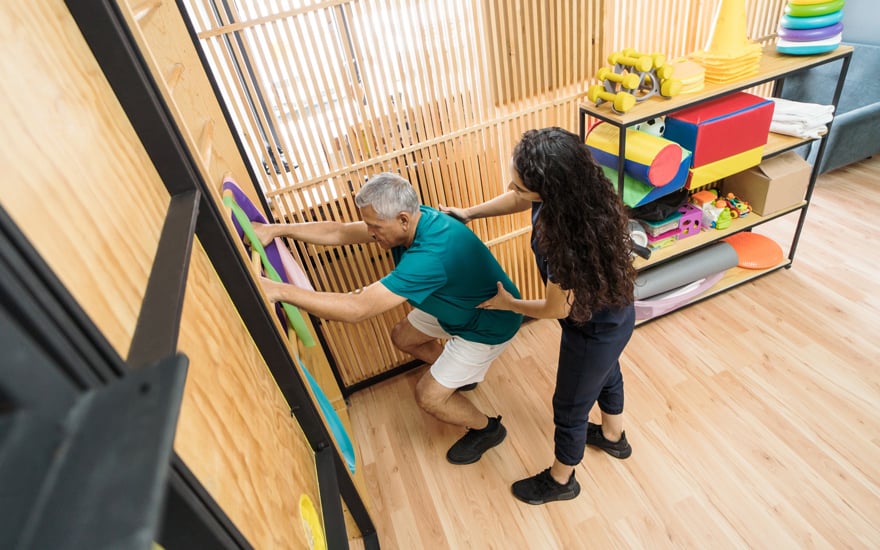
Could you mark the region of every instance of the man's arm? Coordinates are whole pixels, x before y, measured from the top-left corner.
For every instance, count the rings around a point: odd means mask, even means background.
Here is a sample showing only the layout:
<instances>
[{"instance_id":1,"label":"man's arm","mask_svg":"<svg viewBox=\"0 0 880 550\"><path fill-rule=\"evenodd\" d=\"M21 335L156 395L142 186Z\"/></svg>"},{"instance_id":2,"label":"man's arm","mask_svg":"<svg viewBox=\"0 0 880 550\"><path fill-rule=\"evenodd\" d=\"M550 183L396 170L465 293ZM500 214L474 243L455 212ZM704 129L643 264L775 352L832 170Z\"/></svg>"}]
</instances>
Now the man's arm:
<instances>
[{"instance_id":1,"label":"man's arm","mask_svg":"<svg viewBox=\"0 0 880 550\"><path fill-rule=\"evenodd\" d=\"M262 277L261 282L268 299L273 302L279 301L292 304L324 319L354 323L373 317L405 302L406 298L393 293L380 282L376 282L360 290L350 293L318 292L300 288L290 284L278 283Z\"/></svg>"},{"instance_id":2,"label":"man's arm","mask_svg":"<svg viewBox=\"0 0 880 550\"><path fill-rule=\"evenodd\" d=\"M346 223L340 222L309 222L290 224L267 224L253 223L254 230L263 245L270 243L275 237L287 237L313 244L326 245L342 245L371 242L372 240L367 230L366 224L360 221Z\"/></svg>"}]
</instances>

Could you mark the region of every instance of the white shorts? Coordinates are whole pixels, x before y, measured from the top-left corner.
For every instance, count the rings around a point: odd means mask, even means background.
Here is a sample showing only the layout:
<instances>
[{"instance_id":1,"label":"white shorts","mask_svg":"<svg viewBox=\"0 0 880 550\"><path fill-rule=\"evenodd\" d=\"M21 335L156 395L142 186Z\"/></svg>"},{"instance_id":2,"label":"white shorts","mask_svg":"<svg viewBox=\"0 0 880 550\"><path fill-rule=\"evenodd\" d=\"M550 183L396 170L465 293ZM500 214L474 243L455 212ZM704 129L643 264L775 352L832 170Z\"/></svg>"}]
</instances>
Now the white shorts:
<instances>
[{"instance_id":1,"label":"white shorts","mask_svg":"<svg viewBox=\"0 0 880 550\"><path fill-rule=\"evenodd\" d=\"M461 337L448 334L440 325L435 317L418 309L413 309L407 316L409 322L415 329L429 336L446 340L442 353L431 367L430 371L435 380L443 386L452 389L460 387L470 383L483 381L490 364L506 349L511 340L495 345L485 344L467 340Z\"/></svg>"}]
</instances>

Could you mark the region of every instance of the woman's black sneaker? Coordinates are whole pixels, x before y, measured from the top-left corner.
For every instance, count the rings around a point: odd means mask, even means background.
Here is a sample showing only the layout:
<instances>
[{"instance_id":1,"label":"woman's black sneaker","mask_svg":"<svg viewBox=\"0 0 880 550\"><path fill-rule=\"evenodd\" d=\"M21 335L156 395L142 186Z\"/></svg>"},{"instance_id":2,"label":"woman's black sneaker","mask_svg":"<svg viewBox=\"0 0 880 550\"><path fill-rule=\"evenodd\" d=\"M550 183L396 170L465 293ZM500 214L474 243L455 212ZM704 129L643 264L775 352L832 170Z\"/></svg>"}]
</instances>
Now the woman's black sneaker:
<instances>
[{"instance_id":1,"label":"woman's black sneaker","mask_svg":"<svg viewBox=\"0 0 880 550\"><path fill-rule=\"evenodd\" d=\"M579 484L576 479L573 471L568 482L564 484L560 484L552 477L549 468L536 475L516 482L512 486L512 492L516 498L529 504L538 505L554 501L575 499L581 491Z\"/></svg>"},{"instance_id":2,"label":"woman's black sneaker","mask_svg":"<svg viewBox=\"0 0 880 550\"><path fill-rule=\"evenodd\" d=\"M615 458L622 459L628 458L632 453L632 449L626 438L625 431L621 433L620 441L612 442L605 438L602 429L601 425L588 422L586 445L600 448Z\"/></svg>"}]
</instances>

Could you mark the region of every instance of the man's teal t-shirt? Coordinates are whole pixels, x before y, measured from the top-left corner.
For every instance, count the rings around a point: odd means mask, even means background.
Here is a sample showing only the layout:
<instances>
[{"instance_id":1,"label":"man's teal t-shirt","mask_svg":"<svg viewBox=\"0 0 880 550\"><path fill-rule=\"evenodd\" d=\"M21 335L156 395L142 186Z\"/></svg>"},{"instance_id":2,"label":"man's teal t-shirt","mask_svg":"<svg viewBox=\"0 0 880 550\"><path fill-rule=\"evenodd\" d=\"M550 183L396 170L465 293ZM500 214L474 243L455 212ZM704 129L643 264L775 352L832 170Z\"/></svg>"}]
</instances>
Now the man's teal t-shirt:
<instances>
[{"instance_id":1,"label":"man's teal t-shirt","mask_svg":"<svg viewBox=\"0 0 880 550\"><path fill-rule=\"evenodd\" d=\"M390 291L407 299L411 305L437 318L443 329L450 334L483 344L499 344L513 337L521 325L522 315L510 311L478 309L477 305L496 295L497 291L496 282L500 281L511 294L519 299L520 293L483 242L465 225L449 216L429 207L420 206L421 214L412 244L409 248L395 247L391 249L396 268L379 281Z\"/></svg>"}]
</instances>

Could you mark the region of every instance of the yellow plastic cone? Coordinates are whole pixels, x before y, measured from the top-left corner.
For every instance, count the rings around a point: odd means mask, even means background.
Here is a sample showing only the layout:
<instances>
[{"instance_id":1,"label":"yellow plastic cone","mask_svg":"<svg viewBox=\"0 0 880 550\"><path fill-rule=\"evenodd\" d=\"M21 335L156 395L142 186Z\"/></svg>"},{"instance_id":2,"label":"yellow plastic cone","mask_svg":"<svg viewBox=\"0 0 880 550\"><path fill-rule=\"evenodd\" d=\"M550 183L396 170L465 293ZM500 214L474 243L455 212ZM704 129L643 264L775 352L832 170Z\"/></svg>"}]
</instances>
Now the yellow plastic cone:
<instances>
[{"instance_id":1,"label":"yellow plastic cone","mask_svg":"<svg viewBox=\"0 0 880 550\"><path fill-rule=\"evenodd\" d=\"M704 66L706 82L722 83L744 78L757 73L762 52L761 46L749 40L747 34L747 19L745 5L745 0L722 0L716 11L705 50L694 52L691 57Z\"/></svg>"},{"instance_id":2,"label":"yellow plastic cone","mask_svg":"<svg viewBox=\"0 0 880 550\"><path fill-rule=\"evenodd\" d=\"M736 57L748 53L749 41L747 35L747 24L745 0L722 0L716 11L711 31L707 41L706 52L725 57Z\"/></svg>"}]
</instances>

